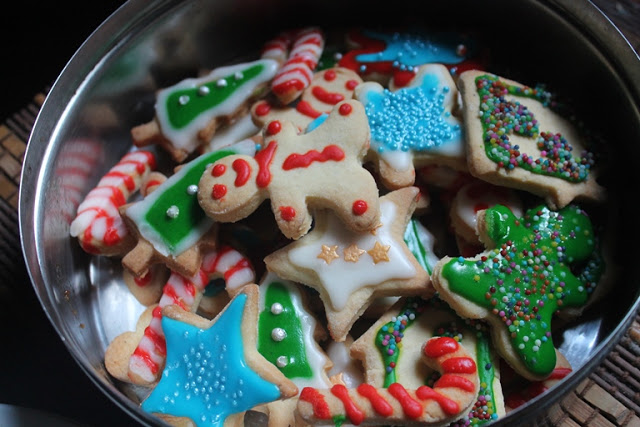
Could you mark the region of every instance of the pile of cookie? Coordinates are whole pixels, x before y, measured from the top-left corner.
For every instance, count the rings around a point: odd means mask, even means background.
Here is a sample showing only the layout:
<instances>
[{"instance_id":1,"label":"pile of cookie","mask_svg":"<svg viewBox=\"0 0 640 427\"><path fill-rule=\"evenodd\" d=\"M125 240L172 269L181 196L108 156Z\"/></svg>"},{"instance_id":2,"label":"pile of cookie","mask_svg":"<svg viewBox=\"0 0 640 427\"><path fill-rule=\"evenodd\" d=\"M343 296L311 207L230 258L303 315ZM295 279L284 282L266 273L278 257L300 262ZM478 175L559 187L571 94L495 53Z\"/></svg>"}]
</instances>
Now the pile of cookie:
<instances>
[{"instance_id":1,"label":"pile of cookie","mask_svg":"<svg viewBox=\"0 0 640 427\"><path fill-rule=\"evenodd\" d=\"M599 214L607 193L597 181L600 155L581 127L560 113L560 102L541 85L529 86L494 73L480 51L466 36L354 29L330 44L322 28L308 27L279 33L253 61L221 67L157 91L154 119L131 129L132 149L104 177L79 206L69 232L89 254L122 258L124 284L145 308L134 330L119 334L107 347L104 366L115 379L148 389L140 408L172 424L241 425L248 410L266 414L270 426L315 425L465 425L492 422L551 387L572 372L571 365L553 343L557 324L576 317L603 294L611 278ZM156 146L176 164L170 175L156 170L156 154L149 146Z\"/></svg>"}]
</instances>

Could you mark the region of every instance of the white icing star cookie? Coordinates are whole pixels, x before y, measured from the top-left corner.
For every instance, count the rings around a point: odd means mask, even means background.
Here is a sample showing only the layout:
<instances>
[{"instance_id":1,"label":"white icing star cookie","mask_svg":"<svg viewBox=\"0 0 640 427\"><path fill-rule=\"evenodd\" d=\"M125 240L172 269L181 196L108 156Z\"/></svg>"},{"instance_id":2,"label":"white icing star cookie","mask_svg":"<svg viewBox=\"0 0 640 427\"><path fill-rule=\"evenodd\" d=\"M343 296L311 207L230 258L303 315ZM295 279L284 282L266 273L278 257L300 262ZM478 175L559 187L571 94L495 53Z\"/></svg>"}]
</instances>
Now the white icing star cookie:
<instances>
[{"instance_id":1,"label":"white icing star cookie","mask_svg":"<svg viewBox=\"0 0 640 427\"><path fill-rule=\"evenodd\" d=\"M419 264L403 240L403 235L414 210L419 190L415 187L409 187L389 193L380 198L381 218L379 227L370 232L355 232L346 228L339 219L326 210L316 211L314 229L303 238L267 256L265 260L268 269L287 279L318 289L326 311L329 332L335 341L343 341L354 323L376 297L389 296L428 295L432 292L429 275Z\"/></svg>"}]
</instances>

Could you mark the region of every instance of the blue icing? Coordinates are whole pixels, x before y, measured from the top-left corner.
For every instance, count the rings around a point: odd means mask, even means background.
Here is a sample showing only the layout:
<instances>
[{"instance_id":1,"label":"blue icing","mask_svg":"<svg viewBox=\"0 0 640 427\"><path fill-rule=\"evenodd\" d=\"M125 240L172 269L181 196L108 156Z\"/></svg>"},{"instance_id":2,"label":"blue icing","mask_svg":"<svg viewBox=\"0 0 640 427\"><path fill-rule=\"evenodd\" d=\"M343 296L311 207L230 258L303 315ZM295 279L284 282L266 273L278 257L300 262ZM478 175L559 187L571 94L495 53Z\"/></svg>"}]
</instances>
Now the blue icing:
<instances>
[{"instance_id":1,"label":"blue icing","mask_svg":"<svg viewBox=\"0 0 640 427\"><path fill-rule=\"evenodd\" d=\"M241 327L243 314L247 298L246 294L241 294L232 300L226 309L209 329L204 330L183 322L164 317L161 321L167 344L167 355L165 368L158 384L140 407L148 413L162 413L180 417L189 417L197 426L221 426L229 415L250 409L259 404L277 400L281 395L276 385L264 380L246 364L244 354Z\"/></svg>"},{"instance_id":2,"label":"blue icing","mask_svg":"<svg viewBox=\"0 0 640 427\"><path fill-rule=\"evenodd\" d=\"M386 46L384 50L380 52L359 54L355 56L355 60L362 63L370 63L386 61L391 61L394 67L404 70L409 70L420 65L430 63L457 64L465 60L465 55L458 53L458 46L463 42L452 35L442 34L430 36L395 33L387 34L370 31L362 31L365 36L385 42Z\"/></svg>"},{"instance_id":3,"label":"blue icing","mask_svg":"<svg viewBox=\"0 0 640 427\"><path fill-rule=\"evenodd\" d=\"M322 124L327 119L328 115L327 113L323 113L315 119L310 123L308 125L304 133L308 133L312 131Z\"/></svg>"},{"instance_id":4,"label":"blue icing","mask_svg":"<svg viewBox=\"0 0 640 427\"><path fill-rule=\"evenodd\" d=\"M382 92L374 91L368 91L363 101L371 130L372 147L381 153L388 151L428 151L447 144L462 144L462 129L458 121L452 119L450 111L446 110L444 106L445 97L450 90L449 86L441 85L438 76L434 74L425 74L422 83L418 86L405 88L392 92L385 88Z\"/></svg>"}]
</instances>

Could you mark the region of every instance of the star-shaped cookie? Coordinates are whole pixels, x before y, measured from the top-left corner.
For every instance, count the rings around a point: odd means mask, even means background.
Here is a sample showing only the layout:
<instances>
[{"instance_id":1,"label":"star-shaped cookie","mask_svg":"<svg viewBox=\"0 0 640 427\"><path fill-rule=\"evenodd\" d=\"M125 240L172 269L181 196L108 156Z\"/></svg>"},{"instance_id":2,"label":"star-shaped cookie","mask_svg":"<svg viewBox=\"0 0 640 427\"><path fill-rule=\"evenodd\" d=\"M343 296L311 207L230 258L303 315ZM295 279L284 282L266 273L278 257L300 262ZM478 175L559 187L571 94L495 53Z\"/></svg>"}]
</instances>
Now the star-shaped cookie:
<instances>
[{"instance_id":1,"label":"star-shaped cookie","mask_svg":"<svg viewBox=\"0 0 640 427\"><path fill-rule=\"evenodd\" d=\"M407 187L387 194L379 199L381 210L381 226L372 231L355 232L346 228L339 219L327 210L318 210L315 215L315 225L312 231L299 240L267 256L265 262L268 269L289 280L307 285L318 290L326 311L329 332L335 341L343 341L354 323L375 298L385 296L429 295L432 291L429 275L420 265L403 240L403 236L414 209L419 191L416 187ZM334 246L338 258L320 256Z\"/></svg>"},{"instance_id":2,"label":"star-shaped cookie","mask_svg":"<svg viewBox=\"0 0 640 427\"><path fill-rule=\"evenodd\" d=\"M141 404L143 410L167 419L185 418L199 424L221 426L229 419L260 404L297 395L298 388L256 350L258 310L258 285L247 285L216 318L210 321L195 314L187 312L176 306L169 306L163 309L162 327L165 333L167 345L167 360L163 374L158 384Z\"/></svg>"}]
</instances>

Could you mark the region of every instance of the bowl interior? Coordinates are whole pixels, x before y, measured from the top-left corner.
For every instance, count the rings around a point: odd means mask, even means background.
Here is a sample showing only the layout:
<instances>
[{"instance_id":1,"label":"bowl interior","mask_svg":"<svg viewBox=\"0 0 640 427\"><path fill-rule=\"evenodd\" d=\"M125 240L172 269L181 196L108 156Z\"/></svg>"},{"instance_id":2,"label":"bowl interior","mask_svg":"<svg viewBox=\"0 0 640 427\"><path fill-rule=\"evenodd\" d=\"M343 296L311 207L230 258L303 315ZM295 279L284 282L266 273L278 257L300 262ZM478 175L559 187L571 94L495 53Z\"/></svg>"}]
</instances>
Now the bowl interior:
<instances>
[{"instance_id":1,"label":"bowl interior","mask_svg":"<svg viewBox=\"0 0 640 427\"><path fill-rule=\"evenodd\" d=\"M96 385L137 420L153 424L156 419L140 411L137 404L146 391L114 381L104 369L103 356L108 343L119 333L133 329L143 307L129 295L121 279L121 267L117 259L88 256L69 235L69 225L82 198L131 146L130 128L152 118L156 90L197 74L201 70L258 57L263 43L283 29L316 24L332 34L353 27L389 29L415 27L471 33L479 45L488 47L492 72L532 85L542 82L576 107L576 115L602 136L611 165L601 179L611 193L604 219L611 242L635 241L638 233L631 204L637 202L627 195L640 183L629 160L640 157L640 127L639 100L638 59L612 25L588 1L449 1L396 5L378 1L304 3L289 1L166 1L150 2L131 0L98 28L73 57L53 87L36 122L25 160L20 199L20 222L24 253L36 293L49 317L72 354ZM564 334L553 338L575 367L581 367L562 386L500 421L507 422L520 414L536 413L583 378L623 333L638 305L640 287L632 266L639 255L637 246L612 244L609 249L619 274L614 290L577 320L563 326ZM165 154L158 152L159 159L168 164Z\"/></svg>"}]
</instances>

